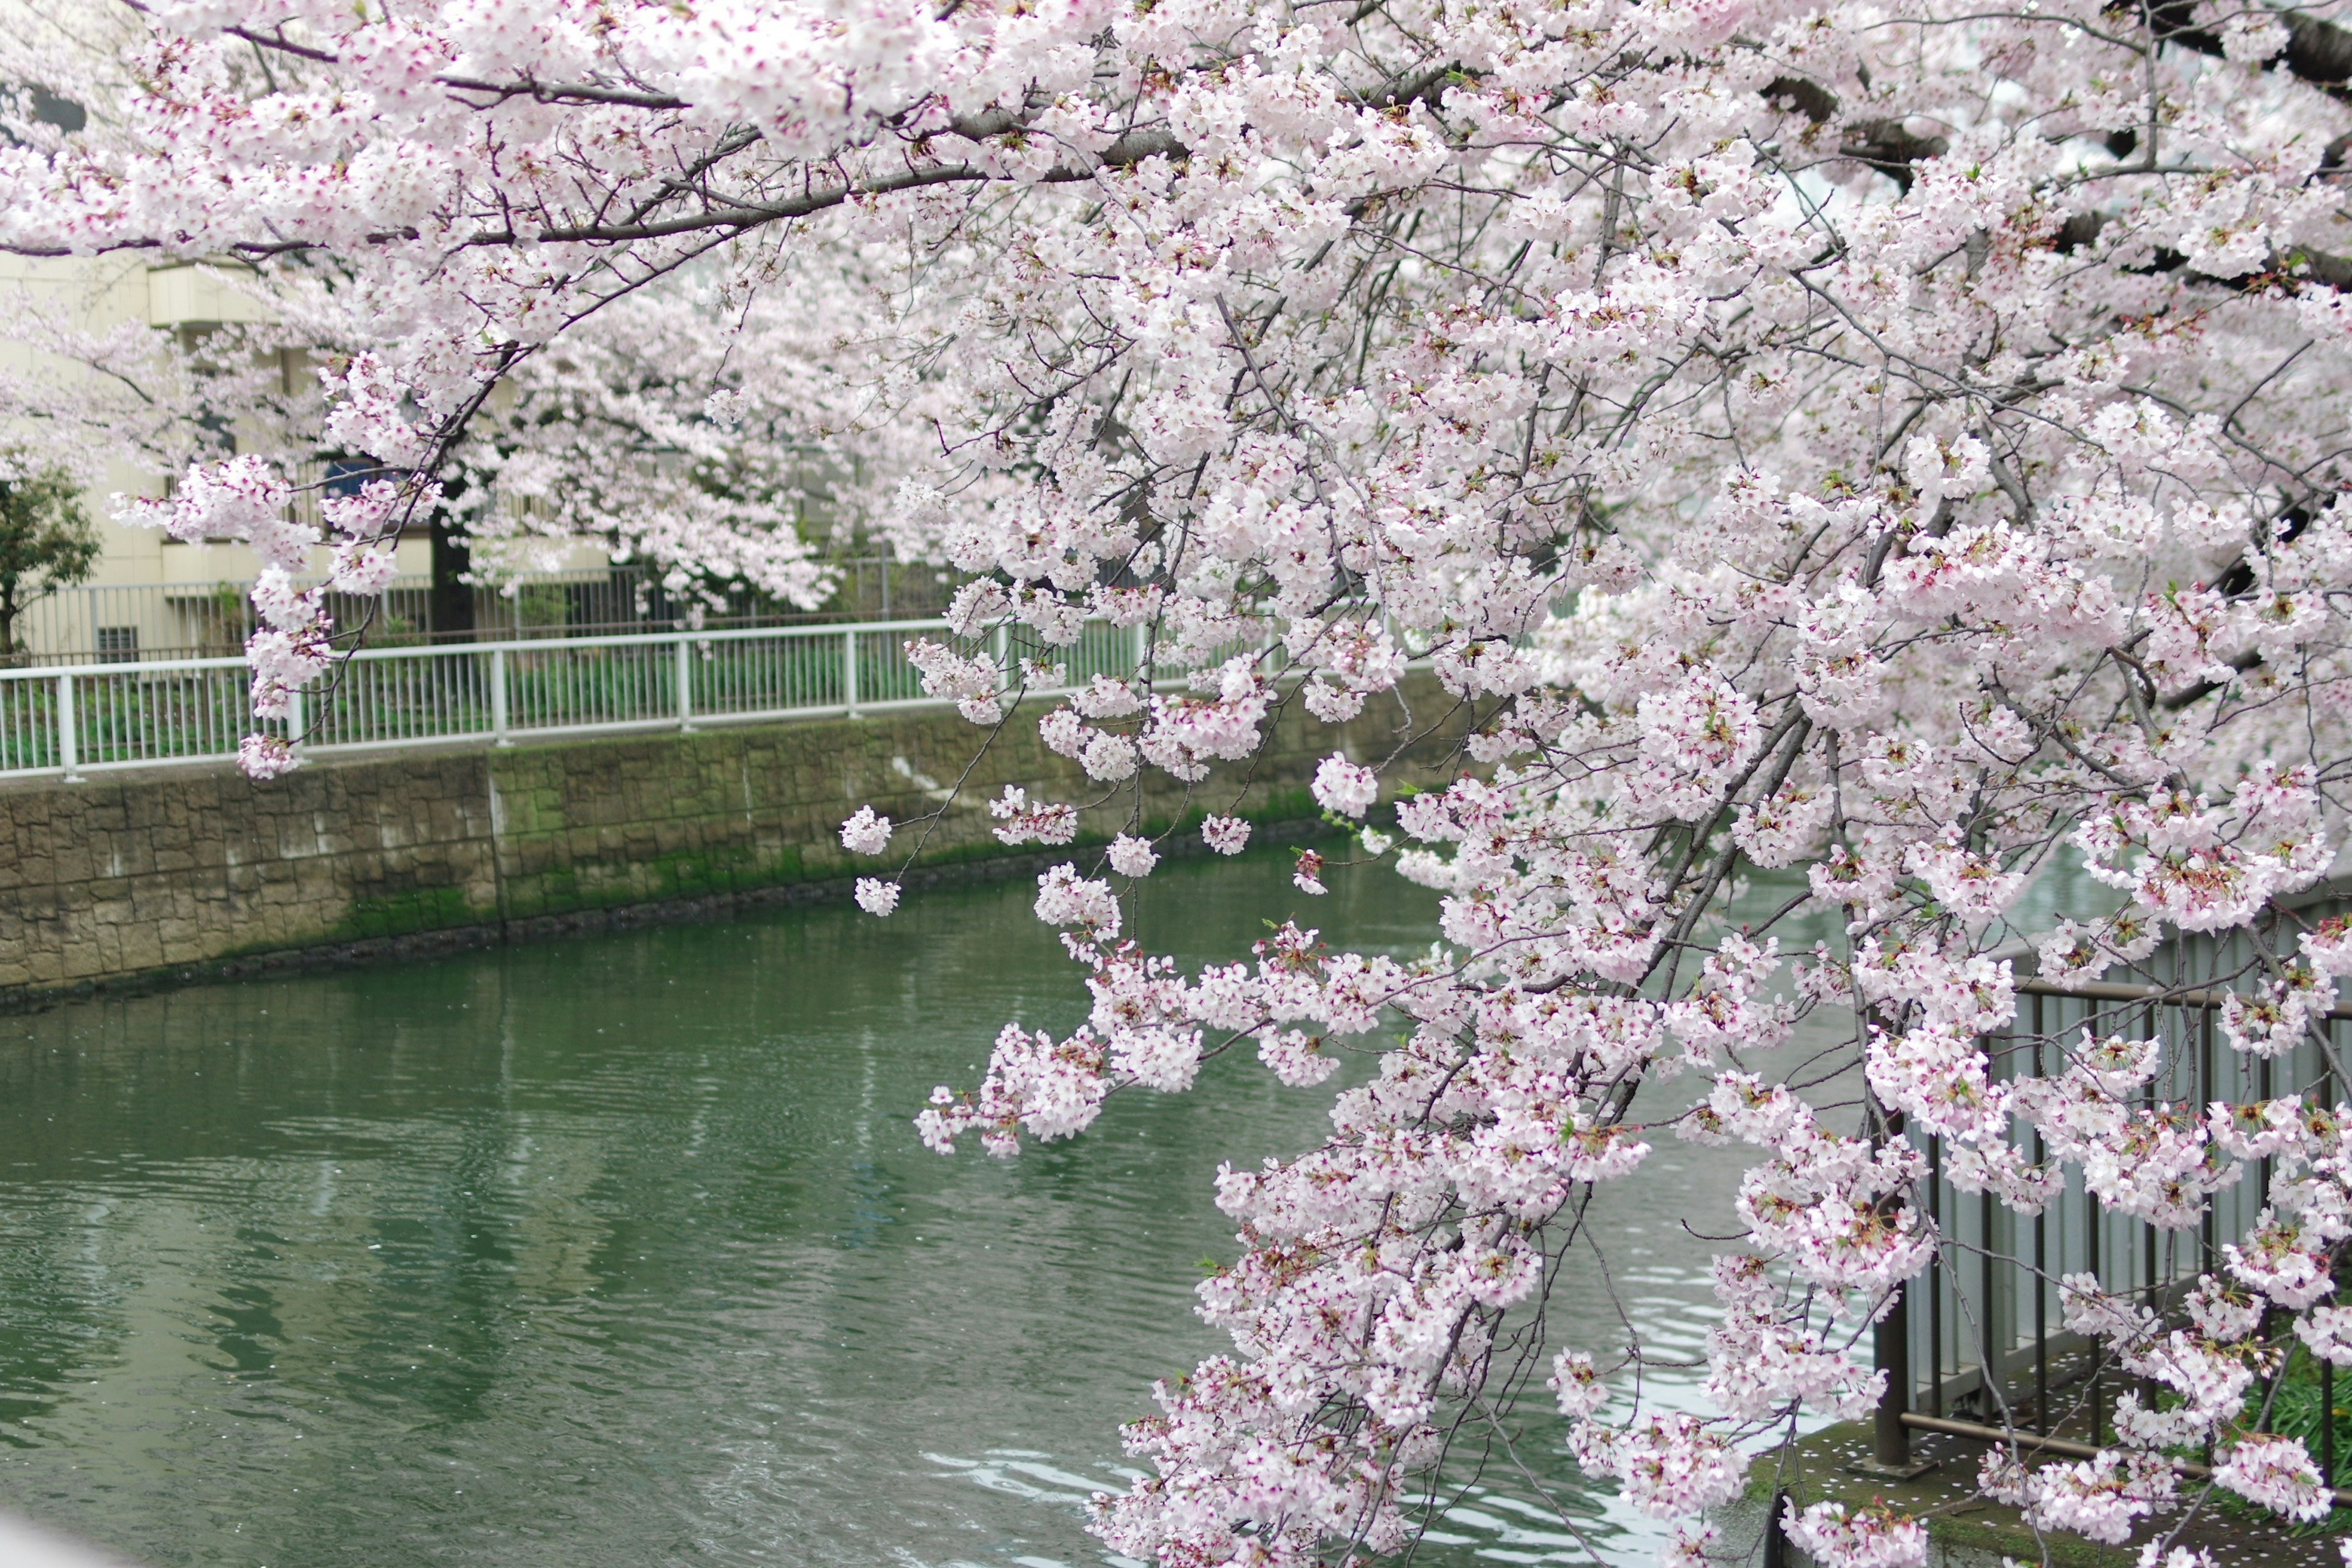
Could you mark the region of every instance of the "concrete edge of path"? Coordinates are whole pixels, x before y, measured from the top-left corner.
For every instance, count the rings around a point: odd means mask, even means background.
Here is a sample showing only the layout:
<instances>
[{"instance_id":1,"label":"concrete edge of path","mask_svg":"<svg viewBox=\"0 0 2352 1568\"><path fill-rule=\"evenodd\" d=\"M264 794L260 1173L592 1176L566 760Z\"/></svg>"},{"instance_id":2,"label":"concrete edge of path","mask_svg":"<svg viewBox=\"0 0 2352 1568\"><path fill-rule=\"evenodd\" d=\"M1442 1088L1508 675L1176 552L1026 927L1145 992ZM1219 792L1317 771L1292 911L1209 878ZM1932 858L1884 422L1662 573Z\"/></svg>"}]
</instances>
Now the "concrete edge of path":
<instances>
[{"instance_id":1,"label":"concrete edge of path","mask_svg":"<svg viewBox=\"0 0 2352 1568\"><path fill-rule=\"evenodd\" d=\"M11 1514L0 1513L0 1564L7 1568L138 1568L132 1559L94 1546L52 1528Z\"/></svg>"}]
</instances>

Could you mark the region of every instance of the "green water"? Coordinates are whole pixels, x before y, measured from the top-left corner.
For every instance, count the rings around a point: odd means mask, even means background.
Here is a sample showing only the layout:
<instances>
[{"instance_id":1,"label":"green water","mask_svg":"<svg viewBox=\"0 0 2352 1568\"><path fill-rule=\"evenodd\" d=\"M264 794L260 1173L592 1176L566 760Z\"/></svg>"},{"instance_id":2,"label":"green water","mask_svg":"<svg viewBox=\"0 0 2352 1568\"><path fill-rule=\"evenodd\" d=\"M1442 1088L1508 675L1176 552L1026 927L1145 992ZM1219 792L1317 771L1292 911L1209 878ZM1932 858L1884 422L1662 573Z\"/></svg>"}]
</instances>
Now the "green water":
<instances>
[{"instance_id":1,"label":"green water","mask_svg":"<svg viewBox=\"0 0 2352 1568\"><path fill-rule=\"evenodd\" d=\"M1129 1475L1115 1427L1149 1409L1148 1384L1223 1345L1190 1311L1200 1259L1232 1255L1231 1227L1210 1202L1215 1166L1315 1142L1333 1089L1283 1090L1250 1058L1213 1063L1192 1095L1119 1097L1090 1135L1005 1162L924 1152L908 1123L934 1083L971 1084L1004 1019L1066 1027L1084 1012L1076 973L1016 885L919 895L888 922L829 910L77 1006L0 1025L0 1500L158 1564L630 1568L672 1563L1076 1565L1114 1561L1082 1531L1079 1500ZM1707 1247L1664 1216L1723 1209L1740 1156L1668 1142L1607 1202L1608 1284L1588 1264L1560 1288L1553 1317L1602 1350L1619 1300L1668 1352L1700 1346ZM1339 877L1328 900L1307 900L1271 859L1164 867L1136 917L1145 939L1194 961L1234 956L1261 917L1295 911L1349 942L1414 950L1434 935L1434 900L1379 871ZM1648 1562L1654 1532L1583 1487L1540 1415L1517 1431L1530 1475L1487 1464L1415 1561L1432 1564L1590 1561L1538 1492L1553 1491L1609 1562ZM1677 1400L1696 1373L1664 1369L1651 1389Z\"/></svg>"}]
</instances>

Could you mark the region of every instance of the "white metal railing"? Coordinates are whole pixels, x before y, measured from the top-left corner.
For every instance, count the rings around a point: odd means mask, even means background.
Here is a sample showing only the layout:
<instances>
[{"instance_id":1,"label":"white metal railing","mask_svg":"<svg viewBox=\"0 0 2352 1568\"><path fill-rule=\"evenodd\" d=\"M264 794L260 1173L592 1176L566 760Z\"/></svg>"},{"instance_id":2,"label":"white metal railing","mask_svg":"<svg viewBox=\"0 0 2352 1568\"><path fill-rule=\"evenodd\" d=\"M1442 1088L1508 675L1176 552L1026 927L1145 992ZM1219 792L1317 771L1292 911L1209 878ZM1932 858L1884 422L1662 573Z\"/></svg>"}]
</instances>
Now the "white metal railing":
<instances>
[{"instance_id":1,"label":"white metal railing","mask_svg":"<svg viewBox=\"0 0 2352 1568\"><path fill-rule=\"evenodd\" d=\"M918 619L786 627L644 634L362 649L340 666L330 684L300 695L287 723L263 725L250 717L248 671L242 658L215 658L0 670L0 776L49 773L75 778L92 769L217 762L231 757L249 732L293 733L304 753L348 752L478 738L506 744L517 739L881 710L932 704L903 650L908 637L922 634L972 653L987 645L1003 666L1023 656L1063 666L1072 685L1106 674L1125 679L1142 665L1144 629L1089 621L1075 645L1048 648L1027 642L1024 629L996 632L985 645L952 637L941 620Z\"/></svg>"}]
</instances>

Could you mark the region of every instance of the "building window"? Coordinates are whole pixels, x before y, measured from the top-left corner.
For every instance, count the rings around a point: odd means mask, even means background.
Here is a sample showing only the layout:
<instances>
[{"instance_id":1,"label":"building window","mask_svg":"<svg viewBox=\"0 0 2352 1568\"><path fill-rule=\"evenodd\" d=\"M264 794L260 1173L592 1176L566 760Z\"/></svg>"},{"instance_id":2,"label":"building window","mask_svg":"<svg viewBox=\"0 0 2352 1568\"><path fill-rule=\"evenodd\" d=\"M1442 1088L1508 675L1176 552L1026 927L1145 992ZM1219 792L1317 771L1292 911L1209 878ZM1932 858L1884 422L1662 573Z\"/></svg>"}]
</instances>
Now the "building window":
<instances>
[{"instance_id":1,"label":"building window","mask_svg":"<svg viewBox=\"0 0 2352 1568\"><path fill-rule=\"evenodd\" d=\"M138 630L136 626L102 626L97 630L97 649L100 662L135 662L138 658Z\"/></svg>"}]
</instances>

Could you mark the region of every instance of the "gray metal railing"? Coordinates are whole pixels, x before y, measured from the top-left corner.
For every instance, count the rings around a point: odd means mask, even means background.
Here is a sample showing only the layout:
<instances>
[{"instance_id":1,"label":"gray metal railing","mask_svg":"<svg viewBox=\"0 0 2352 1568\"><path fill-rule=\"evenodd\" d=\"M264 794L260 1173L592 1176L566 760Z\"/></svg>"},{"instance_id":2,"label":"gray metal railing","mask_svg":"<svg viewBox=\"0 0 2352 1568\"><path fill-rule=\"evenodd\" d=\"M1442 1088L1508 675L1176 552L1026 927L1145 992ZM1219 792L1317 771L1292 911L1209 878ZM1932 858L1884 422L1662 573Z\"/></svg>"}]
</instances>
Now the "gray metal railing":
<instances>
[{"instance_id":1,"label":"gray metal railing","mask_svg":"<svg viewBox=\"0 0 2352 1568\"><path fill-rule=\"evenodd\" d=\"M1068 684L1083 685L1100 674L1128 679L1144 662L1144 629L1089 621L1072 646L1045 648L1008 629L978 642L951 637L943 621L925 619L364 648L339 664L331 681L300 695L286 723L259 724L249 716L249 673L243 658L215 658L0 670L0 776L52 773L74 777L92 769L221 762L254 731L294 734L301 750L331 752L483 739L501 743L529 738L883 710L932 704L903 648L908 638L924 636L972 654L985 647L1008 669L1024 657L1062 666Z\"/></svg>"},{"instance_id":2,"label":"gray metal railing","mask_svg":"<svg viewBox=\"0 0 2352 1568\"><path fill-rule=\"evenodd\" d=\"M2136 1385L2095 1346L2063 1328L2061 1279L2086 1272L2173 1323L2184 1291L2200 1274L2226 1274L2219 1244L2242 1237L2268 1200L2272 1162L2265 1159L2210 1195L2200 1224L2170 1229L2106 1209L2085 1187L2079 1167L2066 1170L2064 1190L2036 1216L2011 1212L1990 1193L1960 1193L1949 1180L1941 1140L1913 1135L1930 1166L1925 1198L1943 1246L1937 1268L1908 1284L1891 1337L1879 1340L1879 1362L1893 1373L1878 1423L1881 1464L1903 1464L1900 1429L1958 1430L1976 1424L2104 1442L2116 1394ZM2161 1041L2160 1065L2135 1108L2198 1119L2216 1101L2241 1103L2296 1095L2331 1106L2341 1095L2325 1052L2310 1038L2267 1059L2231 1049L2217 1026L2226 987L2257 957L2246 933L2176 935L2119 982L2065 987L2029 977L2019 982L2019 1014L2009 1030L1984 1038L1998 1077L2056 1072L2061 1044L2117 1036ZM2341 889L2327 889L2297 905L2294 916L2312 922L2352 907ZM2322 1420L2313 1451L2330 1486L2339 1476L2333 1420ZM2320 1025L2333 1051L2352 1044L2352 1007L2336 1006ZM2294 923L2283 920L2265 935L2283 957L2294 952ZM2019 1152L2038 1164L2045 1158L2038 1133L2019 1133ZM2333 1411L2334 1369L2321 1363L2322 1407ZM2021 970L2032 970L2030 951L2013 955Z\"/></svg>"}]
</instances>

